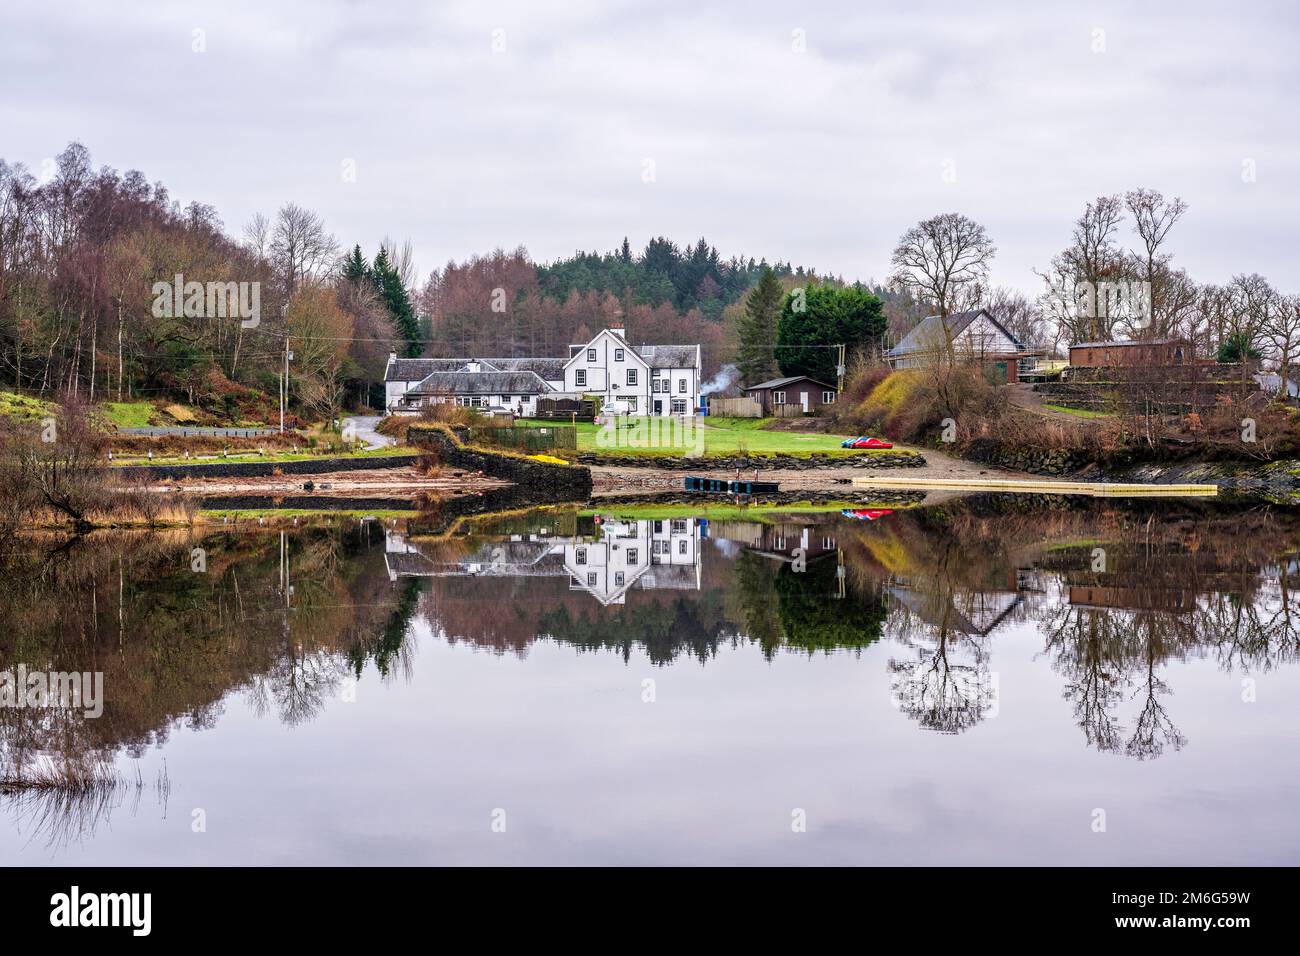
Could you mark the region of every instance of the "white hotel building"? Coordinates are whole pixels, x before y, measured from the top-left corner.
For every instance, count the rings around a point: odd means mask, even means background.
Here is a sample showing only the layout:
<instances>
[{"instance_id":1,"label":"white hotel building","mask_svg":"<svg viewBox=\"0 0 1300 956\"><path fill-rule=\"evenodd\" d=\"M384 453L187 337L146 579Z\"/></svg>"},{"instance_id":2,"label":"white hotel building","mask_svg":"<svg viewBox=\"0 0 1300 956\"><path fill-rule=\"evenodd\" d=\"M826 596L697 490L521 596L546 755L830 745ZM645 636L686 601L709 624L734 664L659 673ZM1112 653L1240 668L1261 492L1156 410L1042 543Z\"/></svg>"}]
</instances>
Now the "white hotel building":
<instances>
[{"instance_id":1,"label":"white hotel building","mask_svg":"<svg viewBox=\"0 0 1300 956\"><path fill-rule=\"evenodd\" d=\"M527 417L535 412L538 397L569 398L598 395L605 404L618 403L621 415L694 416L699 408L702 366L700 345L630 345L621 326L602 330L590 342L571 345L566 358L439 358L401 359L391 353L385 373L385 410L395 414L414 414L424 405L449 402L478 408L508 410Z\"/></svg>"}]
</instances>

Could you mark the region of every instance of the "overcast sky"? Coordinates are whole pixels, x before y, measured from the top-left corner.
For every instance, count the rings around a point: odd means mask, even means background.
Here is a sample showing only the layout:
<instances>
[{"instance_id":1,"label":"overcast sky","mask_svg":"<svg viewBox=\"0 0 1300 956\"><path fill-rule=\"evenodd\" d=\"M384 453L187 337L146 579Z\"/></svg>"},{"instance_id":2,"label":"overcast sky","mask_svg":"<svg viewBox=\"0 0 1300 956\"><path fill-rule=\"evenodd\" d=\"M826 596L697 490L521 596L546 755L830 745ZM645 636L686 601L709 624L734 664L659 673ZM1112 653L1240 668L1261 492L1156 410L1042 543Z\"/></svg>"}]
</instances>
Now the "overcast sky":
<instances>
[{"instance_id":1,"label":"overcast sky","mask_svg":"<svg viewBox=\"0 0 1300 956\"><path fill-rule=\"evenodd\" d=\"M705 235L723 253L788 260L855 279L883 278L898 234L920 218L957 210L985 223L998 246L993 281L1037 290L1035 274L1067 242L1072 218L1096 195L1144 185L1183 197L1191 208L1169 241L1177 261L1203 282L1257 270L1285 291L1300 292L1300 14L1295 3L904 3L711 3L707 0L424 3L228 0L218 3L0 0L0 157L35 171L74 138L87 145L97 165L140 169L181 200L214 204L232 235L253 215L292 200L319 211L342 244L360 241L369 255L384 234L413 240L421 274L449 259L522 244L542 262L581 249L612 250L626 234L637 250L659 233L684 243Z\"/></svg>"}]
</instances>

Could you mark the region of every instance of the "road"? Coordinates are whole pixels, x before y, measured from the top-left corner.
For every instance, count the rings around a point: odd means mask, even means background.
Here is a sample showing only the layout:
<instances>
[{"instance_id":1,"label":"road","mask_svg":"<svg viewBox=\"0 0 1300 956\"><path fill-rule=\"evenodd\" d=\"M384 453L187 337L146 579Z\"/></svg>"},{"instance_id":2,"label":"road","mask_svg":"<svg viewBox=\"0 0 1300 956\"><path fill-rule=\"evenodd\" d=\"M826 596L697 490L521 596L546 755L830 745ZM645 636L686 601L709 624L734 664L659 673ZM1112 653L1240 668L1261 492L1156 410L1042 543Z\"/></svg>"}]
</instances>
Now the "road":
<instances>
[{"instance_id":1,"label":"road","mask_svg":"<svg viewBox=\"0 0 1300 956\"><path fill-rule=\"evenodd\" d=\"M380 420L380 416L357 416L344 419L344 428L353 428L357 437L368 448L383 448L394 444L394 439L376 432L375 427Z\"/></svg>"}]
</instances>

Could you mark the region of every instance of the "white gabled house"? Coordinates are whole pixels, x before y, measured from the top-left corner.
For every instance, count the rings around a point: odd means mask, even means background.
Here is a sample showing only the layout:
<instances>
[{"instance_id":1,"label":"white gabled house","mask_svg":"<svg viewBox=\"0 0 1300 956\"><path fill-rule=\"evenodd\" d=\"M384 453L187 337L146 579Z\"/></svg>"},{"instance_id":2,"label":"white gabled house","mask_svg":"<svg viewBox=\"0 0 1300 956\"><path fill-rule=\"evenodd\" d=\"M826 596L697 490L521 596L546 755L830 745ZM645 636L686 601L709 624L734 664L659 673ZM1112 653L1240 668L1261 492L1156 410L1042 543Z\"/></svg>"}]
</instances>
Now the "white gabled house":
<instances>
[{"instance_id":1,"label":"white gabled house","mask_svg":"<svg viewBox=\"0 0 1300 956\"><path fill-rule=\"evenodd\" d=\"M1029 348L1018 339L987 309L980 308L951 314L944 318L934 314L925 318L885 354L888 362L893 369L911 369L928 367L947 353L983 364L993 380L1002 382L1017 381L1021 373L1031 371L1041 355L1040 351Z\"/></svg>"},{"instance_id":2,"label":"white gabled house","mask_svg":"<svg viewBox=\"0 0 1300 956\"><path fill-rule=\"evenodd\" d=\"M401 359L391 352L385 374L385 406L390 413L413 414L425 405L446 402L487 409L503 408L525 416L535 413L537 398L599 395L605 403L618 402L630 415L682 416L696 414L700 400L702 362L700 345L629 346L621 326L602 330L589 342L570 346L567 358L477 358Z\"/></svg>"}]
</instances>

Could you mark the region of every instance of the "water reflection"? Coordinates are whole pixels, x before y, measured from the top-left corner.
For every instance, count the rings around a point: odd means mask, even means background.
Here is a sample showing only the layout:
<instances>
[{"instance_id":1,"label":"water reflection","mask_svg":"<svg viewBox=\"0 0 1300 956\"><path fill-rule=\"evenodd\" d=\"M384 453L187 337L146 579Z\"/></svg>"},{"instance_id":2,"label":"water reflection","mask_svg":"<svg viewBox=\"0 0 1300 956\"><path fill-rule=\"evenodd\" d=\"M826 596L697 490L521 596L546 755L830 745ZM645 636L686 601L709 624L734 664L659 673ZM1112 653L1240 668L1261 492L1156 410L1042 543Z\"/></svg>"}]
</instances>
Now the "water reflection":
<instances>
[{"instance_id":1,"label":"water reflection","mask_svg":"<svg viewBox=\"0 0 1300 956\"><path fill-rule=\"evenodd\" d=\"M166 743L177 728L217 729L230 700L244 700L257 715L294 727L315 719L368 670L390 681L416 681L416 635L427 630L438 640L522 657L539 641L666 666L685 658L708 664L726 647L763 655L850 654L877 664L862 695L885 694L920 731L960 734L997 716L1000 705L999 641L1009 631L1037 635L1036 678L1060 690L1042 720L1073 720L1088 748L1141 760L1176 752L1188 743L1174 704L1172 663L1195 662L1247 676L1296 663L1300 642L1294 592L1300 576L1300 520L1286 511L1230 512L1209 505L1007 502L992 497L896 513L867 523L845 516L788 516L761 522L595 516L572 508L384 523L344 519L282 531L248 528L197 537L186 533L100 535L70 541L36 536L9 543L1 555L0 670L103 671L108 692L103 718L89 721L70 709L0 707L0 778L13 783L41 767L71 772L88 762L137 757ZM30 814L39 791L13 788L7 794ZM1178 702L1185 716L1197 707L1195 692Z\"/></svg>"}]
</instances>

